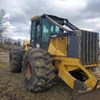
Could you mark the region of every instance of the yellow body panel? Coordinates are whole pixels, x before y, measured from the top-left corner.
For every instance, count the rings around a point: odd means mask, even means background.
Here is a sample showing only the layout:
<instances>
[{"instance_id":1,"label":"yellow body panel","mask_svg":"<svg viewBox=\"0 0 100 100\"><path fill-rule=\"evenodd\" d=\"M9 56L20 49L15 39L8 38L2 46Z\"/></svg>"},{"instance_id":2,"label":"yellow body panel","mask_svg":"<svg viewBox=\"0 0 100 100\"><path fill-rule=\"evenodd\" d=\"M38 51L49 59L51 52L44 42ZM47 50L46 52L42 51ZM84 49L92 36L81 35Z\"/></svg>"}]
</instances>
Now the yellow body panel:
<instances>
[{"instance_id":1,"label":"yellow body panel","mask_svg":"<svg viewBox=\"0 0 100 100\"><path fill-rule=\"evenodd\" d=\"M67 37L61 37L57 38L53 38L50 40L49 49L48 47L48 52L53 55L66 56L67 54L66 50L67 42Z\"/></svg>"},{"instance_id":2,"label":"yellow body panel","mask_svg":"<svg viewBox=\"0 0 100 100\"><path fill-rule=\"evenodd\" d=\"M26 52L27 50L28 52L29 48L30 41L26 40L23 42L23 48Z\"/></svg>"}]
</instances>

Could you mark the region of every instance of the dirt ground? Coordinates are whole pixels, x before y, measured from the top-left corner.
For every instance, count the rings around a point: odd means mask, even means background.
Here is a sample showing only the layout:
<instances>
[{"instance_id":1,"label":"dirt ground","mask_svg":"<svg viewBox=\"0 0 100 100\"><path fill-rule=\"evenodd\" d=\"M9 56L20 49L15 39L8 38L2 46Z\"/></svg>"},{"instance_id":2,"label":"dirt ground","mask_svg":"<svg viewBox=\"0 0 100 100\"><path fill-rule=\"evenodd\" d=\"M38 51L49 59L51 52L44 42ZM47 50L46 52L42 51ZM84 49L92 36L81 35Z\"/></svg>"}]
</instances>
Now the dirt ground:
<instances>
[{"instance_id":1,"label":"dirt ground","mask_svg":"<svg viewBox=\"0 0 100 100\"><path fill-rule=\"evenodd\" d=\"M4 51L1 51L0 54L0 100L71 100L72 98L71 94L72 92L71 90L64 82L60 81L59 82L55 84L56 85L49 90L41 93L30 93L30 92L25 90L23 84L23 77L22 73L17 73L19 74L12 73L9 71L8 62L8 52ZM78 99L79 100L100 100L100 89L93 91L83 94L80 95Z\"/></svg>"}]
</instances>

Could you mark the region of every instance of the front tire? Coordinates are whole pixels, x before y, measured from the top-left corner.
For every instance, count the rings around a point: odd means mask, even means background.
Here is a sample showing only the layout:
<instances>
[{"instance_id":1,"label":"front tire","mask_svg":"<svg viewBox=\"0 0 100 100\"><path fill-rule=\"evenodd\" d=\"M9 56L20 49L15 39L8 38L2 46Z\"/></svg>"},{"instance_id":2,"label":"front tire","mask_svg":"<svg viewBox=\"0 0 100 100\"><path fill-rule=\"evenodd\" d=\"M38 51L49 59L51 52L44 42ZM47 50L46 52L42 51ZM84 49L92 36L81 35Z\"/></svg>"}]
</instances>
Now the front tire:
<instances>
[{"instance_id":1,"label":"front tire","mask_svg":"<svg viewBox=\"0 0 100 100\"><path fill-rule=\"evenodd\" d=\"M26 89L32 92L41 92L46 90L50 88L53 84L53 80L54 80L56 76L55 72L55 68L52 63L52 60L50 56L46 51L41 49L36 48L31 50L26 54L25 55L23 61L23 66L24 80Z\"/></svg>"}]
</instances>

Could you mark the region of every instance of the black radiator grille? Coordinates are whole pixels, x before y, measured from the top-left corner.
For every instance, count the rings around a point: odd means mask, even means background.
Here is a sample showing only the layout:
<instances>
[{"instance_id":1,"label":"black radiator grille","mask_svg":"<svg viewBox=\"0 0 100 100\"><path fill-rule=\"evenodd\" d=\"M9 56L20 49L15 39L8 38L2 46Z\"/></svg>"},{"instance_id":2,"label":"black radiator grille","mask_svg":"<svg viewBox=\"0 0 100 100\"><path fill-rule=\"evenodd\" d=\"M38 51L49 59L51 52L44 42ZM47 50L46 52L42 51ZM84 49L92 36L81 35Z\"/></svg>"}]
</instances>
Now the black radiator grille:
<instances>
[{"instance_id":1,"label":"black radiator grille","mask_svg":"<svg viewBox=\"0 0 100 100\"><path fill-rule=\"evenodd\" d=\"M82 32L80 42L81 40L80 47L81 45L80 50L81 48L80 53L81 63L84 65L97 64L99 59L99 54L98 56L99 52L99 40L98 42L99 37L98 33L91 32L85 31L80 31Z\"/></svg>"}]
</instances>

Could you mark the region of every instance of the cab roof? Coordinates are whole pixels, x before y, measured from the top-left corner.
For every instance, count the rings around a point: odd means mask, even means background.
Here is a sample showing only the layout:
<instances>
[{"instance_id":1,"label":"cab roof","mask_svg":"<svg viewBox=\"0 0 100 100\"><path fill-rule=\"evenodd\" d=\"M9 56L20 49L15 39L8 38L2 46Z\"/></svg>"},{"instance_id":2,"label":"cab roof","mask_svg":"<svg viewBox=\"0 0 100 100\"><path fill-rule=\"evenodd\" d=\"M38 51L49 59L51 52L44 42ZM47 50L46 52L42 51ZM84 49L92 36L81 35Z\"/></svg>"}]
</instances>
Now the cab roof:
<instances>
[{"instance_id":1,"label":"cab roof","mask_svg":"<svg viewBox=\"0 0 100 100\"><path fill-rule=\"evenodd\" d=\"M38 20L36 19L42 18L46 18L46 16L47 16L53 19L57 19L69 21L67 19L56 16L52 15L44 14L40 16L33 16L31 19L31 21Z\"/></svg>"}]
</instances>

